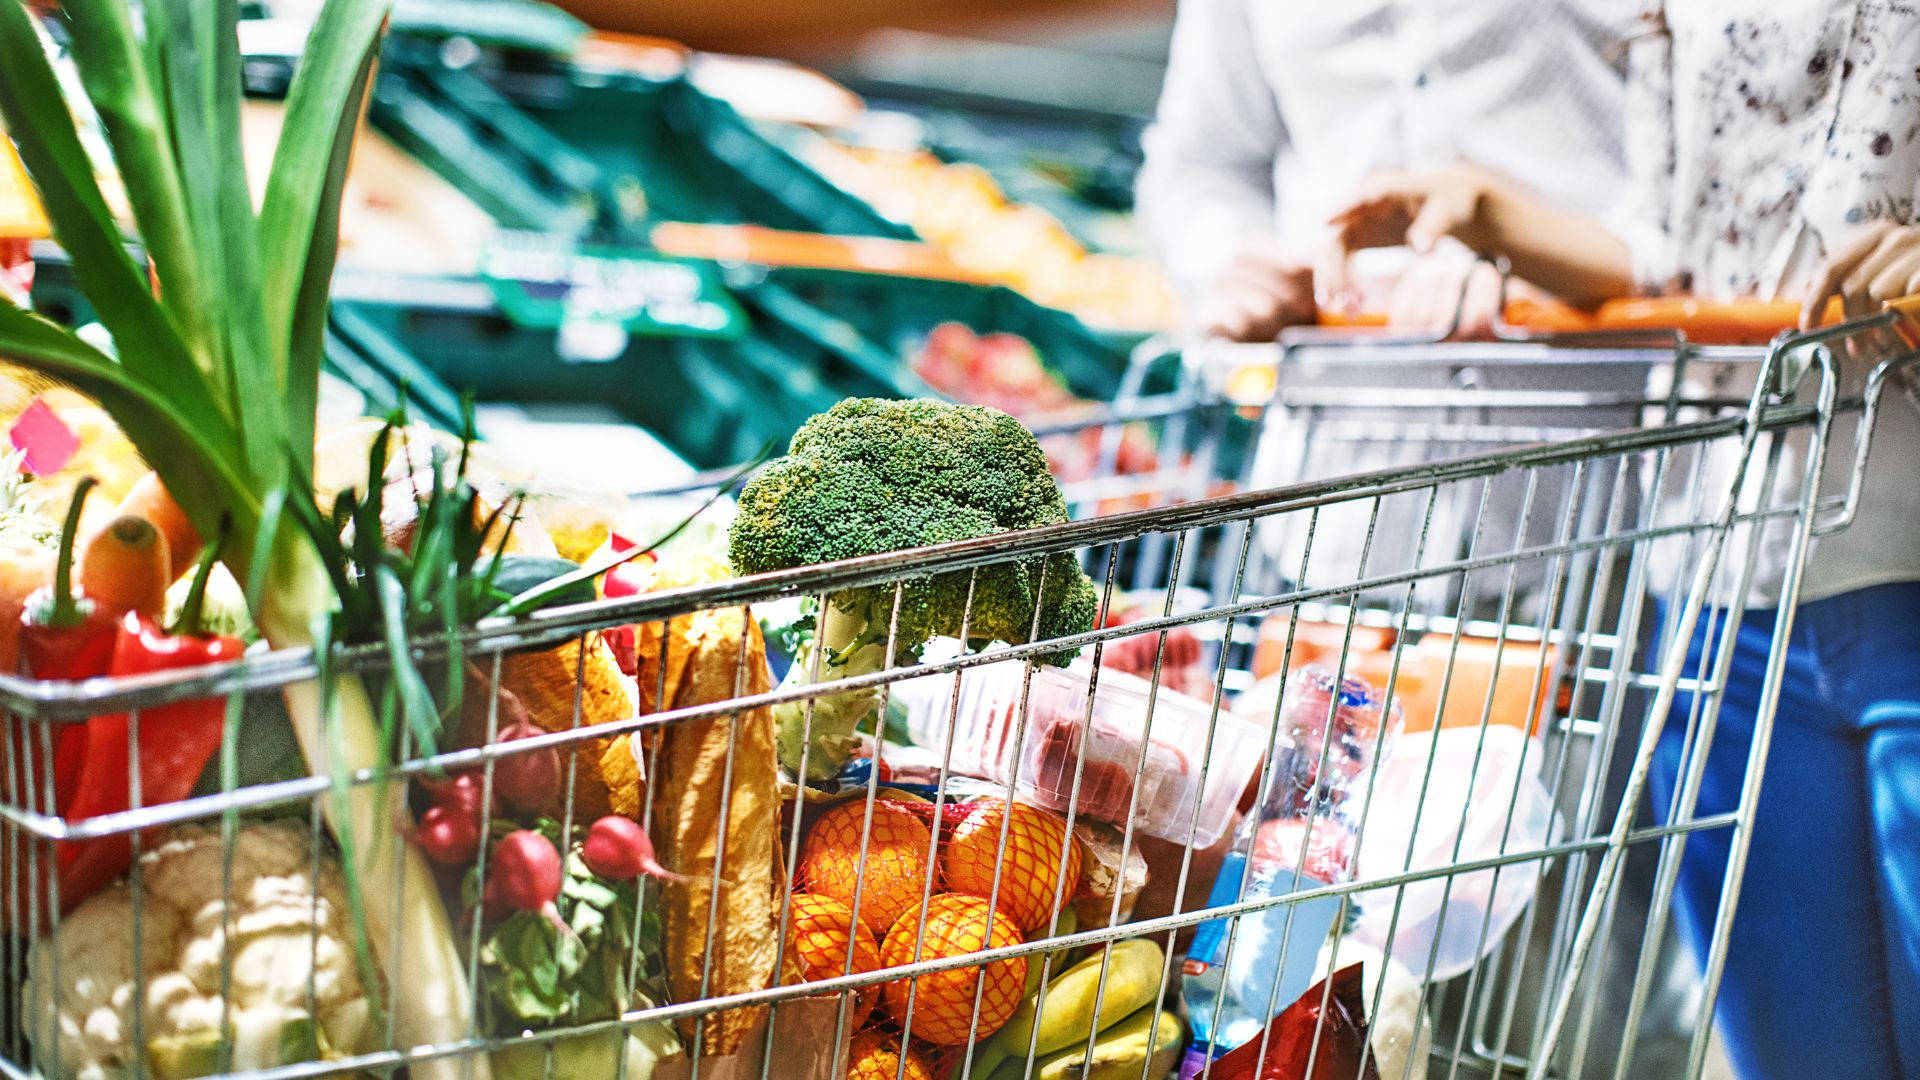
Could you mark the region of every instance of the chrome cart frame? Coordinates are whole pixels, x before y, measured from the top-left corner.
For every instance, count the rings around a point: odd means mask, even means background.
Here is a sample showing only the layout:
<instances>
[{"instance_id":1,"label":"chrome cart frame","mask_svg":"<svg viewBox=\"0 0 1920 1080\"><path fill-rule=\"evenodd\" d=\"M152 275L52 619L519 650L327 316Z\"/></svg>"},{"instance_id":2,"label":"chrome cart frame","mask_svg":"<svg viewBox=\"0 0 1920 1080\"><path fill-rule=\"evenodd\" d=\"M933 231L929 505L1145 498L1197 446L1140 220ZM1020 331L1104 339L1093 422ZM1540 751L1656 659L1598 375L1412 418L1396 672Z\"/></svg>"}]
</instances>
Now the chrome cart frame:
<instances>
[{"instance_id":1,"label":"chrome cart frame","mask_svg":"<svg viewBox=\"0 0 1920 1080\"><path fill-rule=\"evenodd\" d=\"M641 740L649 777L659 777L658 734L680 724L727 722L726 777L731 777L742 726L760 709L797 702L810 723L821 698L858 689L888 697L909 679L952 684L944 744L920 747L935 761L928 865L942 840L963 681L972 672L1012 671L1019 689L1009 737L1020 746L1034 724L1035 659L1082 650L1088 726L1108 660L1126 638L1153 642L1134 670L1149 686L1125 814L1108 825L1125 857L1151 827L1141 789L1156 721L1177 722L1169 639L1204 630L1196 715L1192 818L1172 864L1174 900L1168 912L1130 921L1115 890L1106 926L943 956L926 955L927 922L892 929L911 938L911 962L866 970L797 983L777 963L771 985L639 1006L608 1019L534 1032L487 1030L477 1008L465 1039L434 1046L398 1045L245 1073L260 1079L392 1072L440 1061L483 1076L488 1054L512 1048L551 1047L659 1021L680 1021L692 1078L730 1067L698 1055L706 1025L726 1011L771 1006L775 1032L782 1012L830 1001L836 1058L821 1075L843 1076L846 1038L863 1023L862 989L905 983L907 1004L874 1030L908 1048L936 976L1019 958L1057 972L1062 948L1098 949L1104 973L1116 940L1146 936L1163 946L1159 999L1176 1000L1182 931L1226 919L1227 959L1250 920L1330 897L1342 911L1388 912L1367 1009L1380 1028L1395 965L1419 988L1394 1080L1430 1075L1580 1076L1587 1043L1616 1040L1615 1076L1632 1075L1634 1027L1647 996L1651 954L1636 955L1633 1004L1621 1015L1596 1010L1595 971L1629 958L1603 949L1629 855L1658 858L1653 918L1664 922L1685 838L1704 829L1735 830L1714 947L1705 959L1704 1007L1718 990L1800 575L1812 542L1856 514L1871 432L1891 377L1920 359L1892 313L1719 358L1747 366L1752 392L1739 402L1676 391L1617 402L1640 418L1611 432L1528 422L1542 440L1362 471L1168 501L1022 532L621 598L484 623L462 634L463 651L498 688L505 660L533 650L577 654L605 630L810 597L823 604L850 588L890 590L896 620L906 588L935 574L962 575L970 601L983 570L1052 553L1073 552L1092 575L1102 615L1087 632L888 667L872 675L771 689L584 726L576 681L573 717L544 736L415 755L403 736L390 768L262 784L70 822L42 810L51 779L15 754L0 777L0 885L31 898L0 916L0 1007L23 1022L0 1030L0 1078L72 1076L73 1037L50 1022L45 996L65 992L55 950L36 950L64 921L39 869L63 842L119 834L149 852L169 828L193 821L227 829L260 813L288 814L309 825L314 860L329 850L320 808L338 787L411 784L450 770L476 770L487 790L502 759L626 734ZM1334 627L1336 643L1324 661L1338 674L1360 667L1359 630L1389 629L1393 643L1374 657L1389 708L1419 663L1430 662L1430 726L1471 733L1470 790L1495 727L1526 732L1514 789L1492 795L1508 812L1491 851L1415 859L1437 750L1408 791L1370 784L1357 816L1358 874L1280 893L1204 902L1198 809L1211 775L1238 766L1214 752L1229 724L1253 725L1268 751L1282 744L1280 704L1310 621ZM1711 741L1728 649L1690 670L1684 648L1697 626L1737 623L1768 530L1787 533L1791 553L1746 788L1734 812L1695 814L1702 750L1657 824L1638 825L1654 751L1678 694L1692 698L1683 736L1697 749ZM123 711L137 746L143 715L164 704L221 694L240 712L321 678L379 677L384 652L362 645L331 653L267 652L218 669L60 685L0 676L3 737L48 748L60 727ZM1443 924L1456 894L1499 894L1502 874L1540 880L1517 922L1495 934L1490 908L1481 915L1470 970L1451 981L1435 976L1434 947L1410 959L1394 948L1409 890L1438 883ZM807 796L786 790L774 932L786 955ZM1549 831L1510 850L1511 815L1529 759L1555 799ZM1352 574L1315 571L1317 526L1339 513L1361 522ZM1410 833L1378 874L1366 860L1367 825L1412 798ZM1262 629L1272 641L1274 703L1250 714L1234 698L1251 688ZM1489 527L1497 484L1517 484L1522 523L1540 513L1547 534ZM138 966L114 1014L137 1035L157 1022ZM1268 529L1301 536L1296 565L1269 572L1259 548ZM1107 626L1124 599L1123 567L1153 590L1138 621ZM762 1077L796 1075L768 1038L737 1068ZM1861 391L1842 392L1839 352L1879 355ZM1090 813L1080 756L1062 810L1070 829ZM878 766L839 795L871 808L887 795ZM1664 595L1661 654L1650 655L1642 634L1653 595ZM979 1076L972 1052L952 1046L933 1056L956 1077ZM1385 536L1385 512L1412 503L1413 539ZM130 875L132 938L144 924L141 858ZM1493 673L1478 685L1461 658L1485 640ZM1010 800L1026 792L1018 765L983 789ZM1540 599L1523 615L1516 596L1523 574L1538 574ZM1509 666L1526 688L1517 710L1500 699ZM1697 1024L1686 1075L1698 1075L1709 1025ZM1833 423L1857 417L1853 445L1829 447ZM1374 780L1391 753L1384 724L1371 756ZM477 923L465 956L469 983L479 979ZM980 1031L983 979L975 980L969 1032ZM1530 394L1516 409L1579 405ZM1324 968L1337 971L1345 935L1333 935ZM1602 780L1617 759L1627 772L1616 794ZM415 642L425 659L446 651L445 641ZM1003 844L992 875L1016 872ZM1229 832L1223 845L1248 855L1245 836ZM1407 343L1404 359L1446 347ZM136 1048L124 1071L151 1072ZM1009 1075L1037 1075L1030 1053ZM408 896L367 897L400 908ZM628 978L644 975L636 947ZM579 758L566 754L569 790Z\"/></svg>"}]
</instances>

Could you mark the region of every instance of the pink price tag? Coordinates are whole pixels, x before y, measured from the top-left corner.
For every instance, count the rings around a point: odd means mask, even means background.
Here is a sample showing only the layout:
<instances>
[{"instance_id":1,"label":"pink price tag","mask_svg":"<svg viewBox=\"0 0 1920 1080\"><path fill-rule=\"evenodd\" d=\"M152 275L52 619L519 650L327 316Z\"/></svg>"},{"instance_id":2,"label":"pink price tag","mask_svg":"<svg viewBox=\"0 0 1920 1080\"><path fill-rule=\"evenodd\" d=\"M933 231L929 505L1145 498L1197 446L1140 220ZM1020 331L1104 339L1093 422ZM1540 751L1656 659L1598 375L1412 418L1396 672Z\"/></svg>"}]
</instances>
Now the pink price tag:
<instances>
[{"instance_id":1,"label":"pink price tag","mask_svg":"<svg viewBox=\"0 0 1920 1080\"><path fill-rule=\"evenodd\" d=\"M23 452L25 469L37 477L57 472L70 461L79 448L79 438L42 399L35 399L11 427L10 439L13 446Z\"/></svg>"}]
</instances>

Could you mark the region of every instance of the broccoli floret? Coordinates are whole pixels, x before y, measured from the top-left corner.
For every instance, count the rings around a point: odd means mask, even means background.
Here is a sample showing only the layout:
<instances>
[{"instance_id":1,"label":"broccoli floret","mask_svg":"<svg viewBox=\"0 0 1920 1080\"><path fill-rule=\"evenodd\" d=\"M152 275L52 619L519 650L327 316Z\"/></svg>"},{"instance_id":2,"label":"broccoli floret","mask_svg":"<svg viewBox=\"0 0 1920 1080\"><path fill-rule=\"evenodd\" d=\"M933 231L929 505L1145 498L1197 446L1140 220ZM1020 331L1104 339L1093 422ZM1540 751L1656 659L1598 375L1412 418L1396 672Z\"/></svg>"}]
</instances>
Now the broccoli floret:
<instances>
[{"instance_id":1,"label":"broccoli floret","mask_svg":"<svg viewBox=\"0 0 1920 1080\"><path fill-rule=\"evenodd\" d=\"M730 535L731 565L741 573L764 572L1066 522L1066 505L1037 441L1017 420L995 409L924 400L849 399L810 419L792 438L788 456L775 461L744 487ZM964 635L973 643L1030 641L1037 607L1039 640L1090 630L1097 606L1094 588L1069 552L1058 553L910 580L901 589L893 660L909 663L931 637ZM894 612L894 587L889 585L843 591L828 598L811 647L821 649L821 681L869 673L885 667L885 644ZM878 694L864 691L824 696L814 702L806 771L811 780L834 776L857 742L854 732L876 709ZM804 701L779 709L781 759L797 773L806 730ZM803 651L788 676L789 684L809 681L814 657ZM1075 652L1042 656L1042 663L1066 664ZM970 616L967 601L970 577L973 591Z\"/></svg>"}]
</instances>

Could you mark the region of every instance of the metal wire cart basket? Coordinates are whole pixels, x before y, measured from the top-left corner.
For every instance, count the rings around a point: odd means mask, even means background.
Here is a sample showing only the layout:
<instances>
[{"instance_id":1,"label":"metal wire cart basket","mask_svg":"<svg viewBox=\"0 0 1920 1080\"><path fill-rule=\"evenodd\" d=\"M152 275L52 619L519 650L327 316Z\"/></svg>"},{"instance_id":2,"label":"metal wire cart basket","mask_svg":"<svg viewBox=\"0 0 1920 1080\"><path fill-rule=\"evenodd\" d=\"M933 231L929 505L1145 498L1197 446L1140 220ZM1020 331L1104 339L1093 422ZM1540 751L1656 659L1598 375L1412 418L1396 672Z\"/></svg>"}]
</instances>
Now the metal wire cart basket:
<instances>
[{"instance_id":1,"label":"metal wire cart basket","mask_svg":"<svg viewBox=\"0 0 1920 1080\"><path fill-rule=\"evenodd\" d=\"M249 784L245 766L267 749L232 743L244 717L351 675L380 686L381 652L262 653L220 668L65 685L0 677L6 752L0 783L0 1076L436 1076L1082 1077L1251 1076L1693 1076L1700 1072L1767 746L1764 714L1738 805L1701 806L1698 779L1729 672L1730 626L1753 604L1778 608L1765 700L1778 688L1800 575L1813 545L1854 517L1877 412L1911 405L1885 390L1916 357L1902 316L1890 313L1750 350L1666 344L1297 341L1283 349L1188 356L1195 371L1264 364L1279 373L1271 396L1187 392L1062 425L1093 464L1067 487L1080 519L1025 532L738 579L700 580L483 625L464 634L466 735L427 755L402 731L386 767ZM324 822L350 789L385 790L396 866L424 791L474 776L484 807L538 754L563 763L538 800L561 852L623 814L651 834L666 867L618 896L569 879L559 906L499 932L486 868L511 824L482 813L478 873L464 882L395 874L390 894L358 895ZM225 781L181 801L145 806L132 769L133 809L71 822L46 813L53 745L65 726L124 716L132 761L165 732L172 704L225 696ZM952 641L895 649L900 617L937 582L971 603L986 576L1018 566L1042 575L1065 552L1091 576L1100 606L1092 631L1011 646ZM465 968L466 1039L413 1046L382 1003L437 991L389 965L411 906L446 902ZM1669 995L1671 896L1688 836L1726 829L1734 850L1699 988L1675 1014ZM860 677L779 683L799 608L823 621L855 589L892 613L867 641L892 659ZM814 748L814 725L855 695L878 706L851 764L812 788L770 771L776 737ZM135 852L129 881L66 911L49 869L68 845L117 837ZM537 1024L503 1003L544 999L543 971L599 964L597 1008L556 1000ZM624 633L636 668L632 706L610 718L588 654ZM530 697L571 706L571 724L497 741ZM1648 782L1663 745L1683 763L1668 791ZM192 1014L212 1018L213 1040L168 1041ZM168 893L185 875L205 900L183 908Z\"/></svg>"}]
</instances>

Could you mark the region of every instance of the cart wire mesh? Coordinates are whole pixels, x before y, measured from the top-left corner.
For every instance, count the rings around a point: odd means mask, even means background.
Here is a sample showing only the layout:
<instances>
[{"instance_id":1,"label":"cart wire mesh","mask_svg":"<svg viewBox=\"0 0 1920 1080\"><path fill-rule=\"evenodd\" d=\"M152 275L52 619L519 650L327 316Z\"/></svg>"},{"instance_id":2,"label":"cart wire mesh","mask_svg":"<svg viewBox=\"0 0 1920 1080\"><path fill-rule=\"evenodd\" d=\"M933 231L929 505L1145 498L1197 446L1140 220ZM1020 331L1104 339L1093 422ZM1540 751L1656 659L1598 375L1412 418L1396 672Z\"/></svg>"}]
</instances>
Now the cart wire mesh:
<instances>
[{"instance_id":1,"label":"cart wire mesh","mask_svg":"<svg viewBox=\"0 0 1920 1080\"><path fill-rule=\"evenodd\" d=\"M1303 1075L1315 1073L1342 956L1361 958L1371 1042L1355 1077L1647 1075L1636 1049L1687 837L1731 829L1734 847L1683 1066L1697 1076L1703 1059L1801 571L1815 539L1852 519L1882 392L1916 357L1889 314L1750 350L1562 351L1558 345L1296 344L1280 368L1351 365L1367 349L1389 364L1504 371L1548 386L1432 385L1401 395L1282 377L1268 409L1198 393L1086 421L1102 447L1141 431L1154 449L1145 485L1068 495L1085 517L1046 528L576 605L466 630L461 646L487 688L480 731L428 756L401 735L388 768L238 784L162 805L141 805L139 769L129 770L132 809L69 822L51 812L53 743L66 726L123 714L135 762L145 717L171 703L224 696L231 757L237 720L291 690L383 674L379 647L259 653L218 669L68 684L0 678L6 755L0 774L0 1077L168 1075L150 1046L185 1023L181 994L210 1009L219 1038L209 1075L290 1076L847 1075L855 1049L890 1076L1041 1076L1094 1062L1157 1080L1193 1040L1207 1059L1235 1008L1255 1018L1254 1053L1280 1052L1265 1022L1302 995L1280 990L1302 967L1321 1004ZM722 749L691 788L720 792L704 870L638 891L641 925L674 904L705 903L620 961L629 988L697 970L697 992L638 994L612 1014L549 1026L500 1022L479 992L463 1040L416 1046L370 1018L353 1046L240 1068L246 941L234 943L239 830L267 818L303 837L301 882L316 912L333 849L321 812L342 786L417 788L466 771L490 794L507 759L561 751L560 851L583 833L581 749L624 737L648 785L634 816L659 836L656 798L679 767L660 752L672 730L708 730ZM935 574L966 582L967 613L984 574L1062 551L1074 555L1099 593L1099 614L1086 632L1010 644L895 649L902 603ZM1784 536L1787 552L1760 724L1738 807L1695 812L1731 648L1765 546ZM775 684L751 662L760 614L806 598L821 613L854 588L892 596L883 670L856 677ZM872 694L887 722L830 792L783 783L774 811L732 797L777 708L797 710L807 728L837 695ZM652 626L650 710L602 723L588 719L585 656L605 632ZM50 868L64 845L122 836L135 854L118 918L65 910ZM572 657L571 715L542 719L546 734L500 743L502 689L520 657ZM696 703L668 696L675 625L700 617L735 627L729 692ZM178 924L146 876L160 851L190 828L216 831L211 898ZM998 1062L981 1058L1022 1001L1039 1017L1076 962L1099 971L1071 1037L1041 1046L1041 1024ZM803 970L802 888L844 887L849 918L830 970ZM1340 695L1304 727L1291 704L1314 678L1365 678L1382 723L1339 739ZM481 900L451 882L437 896L407 896L397 890L368 904L451 903L469 985L484 980ZM1644 948L1623 948L1610 932L1630 858L1655 861ZM881 853L912 859L903 916L873 935L884 960L869 966L846 939L900 883L880 876ZM143 960L97 974L95 951L161 955L186 932L220 931L188 981ZM274 1004L315 1021L326 994L317 917L307 947L275 956L306 983ZM837 883L806 876L814 830L837 806L854 821ZM1688 770L1664 807L1646 797L1653 751L1666 727L1683 728ZM946 900L961 832L986 843L985 904ZM1309 465L1341 440L1425 449L1328 476ZM727 904L749 871L772 876L766 925L726 926ZM1104 998L1126 991L1148 1019L1143 1050L1120 1056ZM1605 402L1552 387L1555 363L1598 364L1618 381ZM1687 366L1711 361L1746 371L1742 397L1691 393ZM743 829L777 830L771 867L728 866L726 853ZM654 1066L622 1037L647 1027L674 1029L686 1057ZM756 980L718 962L743 938L771 942L775 960ZM882 827L914 796L931 803L907 853ZM1016 812L978 817L978 797L1032 806L1050 823L1035 833ZM1138 968L1134 938L1158 945L1144 992L1122 981ZM610 1048L590 1071L565 1052L597 1040ZM1601 993L1609 970L1628 974L1624 1008ZM479 875L502 826L482 813ZM1836 417L1852 417L1853 445L1828 446ZM1218 973L1207 1016L1188 986ZM1039 901L1040 925L1023 925L1013 894ZM432 993L386 970L386 994ZM1045 937L1061 908L1076 911L1076 930ZM1697 629L1718 644L1687 662ZM445 641L419 640L423 661L445 653ZM1104 865L1102 885L1070 865ZM1195 964L1200 938L1220 952Z\"/></svg>"}]
</instances>

